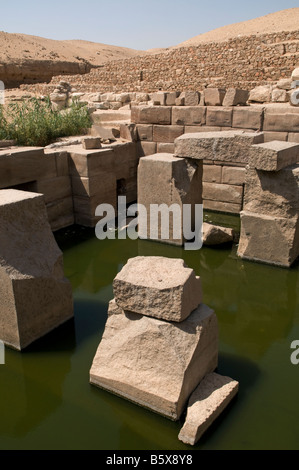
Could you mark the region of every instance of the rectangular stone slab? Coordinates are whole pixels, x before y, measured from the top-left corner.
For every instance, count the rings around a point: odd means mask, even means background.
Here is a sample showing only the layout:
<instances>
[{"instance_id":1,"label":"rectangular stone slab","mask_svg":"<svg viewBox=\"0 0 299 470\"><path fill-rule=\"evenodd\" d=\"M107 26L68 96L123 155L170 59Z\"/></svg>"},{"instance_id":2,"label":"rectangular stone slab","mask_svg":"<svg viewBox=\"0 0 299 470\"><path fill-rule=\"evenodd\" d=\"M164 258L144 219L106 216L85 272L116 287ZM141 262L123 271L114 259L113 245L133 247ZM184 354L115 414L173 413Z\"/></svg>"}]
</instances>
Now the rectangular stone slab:
<instances>
[{"instance_id":1,"label":"rectangular stone slab","mask_svg":"<svg viewBox=\"0 0 299 470\"><path fill-rule=\"evenodd\" d=\"M180 322L186 319L191 313L202 302L202 291L200 278L196 276L194 270L185 266L183 259L174 259L154 256L152 257L137 257L129 259L127 263L114 279L113 284L114 293L117 304L124 310L170 321Z\"/></svg>"},{"instance_id":2,"label":"rectangular stone slab","mask_svg":"<svg viewBox=\"0 0 299 470\"><path fill-rule=\"evenodd\" d=\"M179 434L179 439L186 444L192 445L196 444L204 433L228 405L238 392L239 383L231 378L212 373L206 376L198 386L191 396L189 401L186 420L184 425Z\"/></svg>"},{"instance_id":3,"label":"rectangular stone slab","mask_svg":"<svg viewBox=\"0 0 299 470\"><path fill-rule=\"evenodd\" d=\"M95 356L90 372L90 382L93 384L167 417L173 420L178 420L185 408L188 398L202 378L216 368L218 363L218 327L216 315L210 308L202 304L183 323L175 323L123 311L113 300L109 307L108 318L103 336Z\"/></svg>"},{"instance_id":4,"label":"rectangular stone slab","mask_svg":"<svg viewBox=\"0 0 299 470\"><path fill-rule=\"evenodd\" d=\"M299 160L299 144L289 142L275 141L264 143L251 146L250 152L249 165L251 168L255 168L259 170L270 171L278 171L291 165L296 164Z\"/></svg>"}]
</instances>

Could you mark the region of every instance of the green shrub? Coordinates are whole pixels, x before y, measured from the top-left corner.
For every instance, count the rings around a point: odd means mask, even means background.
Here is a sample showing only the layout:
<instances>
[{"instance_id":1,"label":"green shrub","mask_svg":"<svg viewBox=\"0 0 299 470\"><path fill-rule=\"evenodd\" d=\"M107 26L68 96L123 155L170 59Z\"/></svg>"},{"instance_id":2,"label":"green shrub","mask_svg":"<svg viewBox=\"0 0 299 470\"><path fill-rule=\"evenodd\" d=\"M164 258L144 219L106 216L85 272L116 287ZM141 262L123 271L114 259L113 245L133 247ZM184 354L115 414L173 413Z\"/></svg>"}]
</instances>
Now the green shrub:
<instances>
[{"instance_id":1,"label":"green shrub","mask_svg":"<svg viewBox=\"0 0 299 470\"><path fill-rule=\"evenodd\" d=\"M32 98L18 103L10 103L5 111L1 105L0 110L0 139L11 139L16 141L18 145L31 146L45 146L53 142L59 137L71 136L80 134L85 129L91 127L91 119L87 107L78 101L73 102L71 106L62 111L53 110L51 104L48 96L44 102L36 98Z\"/></svg>"}]
</instances>

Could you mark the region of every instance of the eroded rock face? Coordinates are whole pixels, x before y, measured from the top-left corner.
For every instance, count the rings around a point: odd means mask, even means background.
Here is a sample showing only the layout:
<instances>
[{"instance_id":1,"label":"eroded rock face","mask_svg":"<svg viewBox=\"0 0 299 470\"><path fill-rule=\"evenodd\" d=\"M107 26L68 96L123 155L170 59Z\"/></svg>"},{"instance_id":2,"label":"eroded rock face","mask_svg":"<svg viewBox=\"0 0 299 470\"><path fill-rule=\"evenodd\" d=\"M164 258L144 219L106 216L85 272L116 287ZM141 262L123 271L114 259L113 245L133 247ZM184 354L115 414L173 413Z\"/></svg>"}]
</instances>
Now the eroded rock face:
<instances>
[{"instance_id":1,"label":"eroded rock face","mask_svg":"<svg viewBox=\"0 0 299 470\"><path fill-rule=\"evenodd\" d=\"M211 224L205 223L203 223L203 244L206 245L219 245L221 244L233 242L234 237L234 233L232 229L224 227L216 226Z\"/></svg>"},{"instance_id":2,"label":"eroded rock face","mask_svg":"<svg viewBox=\"0 0 299 470\"><path fill-rule=\"evenodd\" d=\"M129 260L128 262L115 278L113 284L114 293L117 304L124 310L137 313L164 320L171 321L180 322L186 319L194 309L196 309L202 300L202 291L200 278L196 276L194 271L186 266L182 259L175 259L160 257L137 257Z\"/></svg>"},{"instance_id":3,"label":"eroded rock face","mask_svg":"<svg viewBox=\"0 0 299 470\"><path fill-rule=\"evenodd\" d=\"M210 308L202 304L185 320L180 323L169 322L134 313L124 312L113 300L109 307L109 314L104 333L93 362L90 372L90 382L96 385L161 414L173 420L179 419L190 395L204 376L211 372L217 367L218 359L218 329L216 315Z\"/></svg>"},{"instance_id":4,"label":"eroded rock face","mask_svg":"<svg viewBox=\"0 0 299 470\"><path fill-rule=\"evenodd\" d=\"M62 254L55 241L48 220L43 196L39 194L13 190L0 190L0 296L1 300L0 311L0 339L7 345L19 350L26 347L73 316L72 292L70 283L64 278Z\"/></svg>"}]
</instances>

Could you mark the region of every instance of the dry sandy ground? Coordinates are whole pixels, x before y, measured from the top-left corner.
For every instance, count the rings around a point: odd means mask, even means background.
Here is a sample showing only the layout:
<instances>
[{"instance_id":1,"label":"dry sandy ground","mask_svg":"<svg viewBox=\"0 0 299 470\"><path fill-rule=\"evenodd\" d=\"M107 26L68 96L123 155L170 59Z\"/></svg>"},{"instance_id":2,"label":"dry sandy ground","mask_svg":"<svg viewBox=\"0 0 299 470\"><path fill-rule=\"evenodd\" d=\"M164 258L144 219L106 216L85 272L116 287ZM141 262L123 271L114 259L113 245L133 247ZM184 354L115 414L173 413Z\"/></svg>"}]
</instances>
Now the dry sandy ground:
<instances>
[{"instance_id":1,"label":"dry sandy ground","mask_svg":"<svg viewBox=\"0 0 299 470\"><path fill-rule=\"evenodd\" d=\"M94 65L101 65L106 62L112 60L129 58L142 53L142 51L126 48L79 40L61 41L54 40L33 36L21 34L15 34L0 32L0 62L5 63L13 63L19 60L47 60L80 62L82 59L87 61Z\"/></svg>"},{"instance_id":2,"label":"dry sandy ground","mask_svg":"<svg viewBox=\"0 0 299 470\"><path fill-rule=\"evenodd\" d=\"M233 24L222 27L197 36L190 39L179 44L174 47L182 47L196 45L201 43L214 42L222 42L239 36L258 35L265 33L279 32L284 31L294 31L299 29L299 8L292 8L290 9L283 10L247 21Z\"/></svg>"}]
</instances>

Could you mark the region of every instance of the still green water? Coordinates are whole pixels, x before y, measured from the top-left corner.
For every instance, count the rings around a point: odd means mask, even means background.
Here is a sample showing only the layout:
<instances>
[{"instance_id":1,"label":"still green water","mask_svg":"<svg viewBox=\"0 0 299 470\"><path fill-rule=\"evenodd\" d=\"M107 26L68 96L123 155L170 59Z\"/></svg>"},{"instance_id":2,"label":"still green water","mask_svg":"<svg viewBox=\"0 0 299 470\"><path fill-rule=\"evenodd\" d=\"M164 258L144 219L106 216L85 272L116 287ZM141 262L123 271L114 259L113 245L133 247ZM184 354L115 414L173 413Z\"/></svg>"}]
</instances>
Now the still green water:
<instances>
[{"instance_id":1,"label":"still green water","mask_svg":"<svg viewBox=\"0 0 299 470\"><path fill-rule=\"evenodd\" d=\"M0 449L44 449L165 450L192 449L179 441L177 436L183 423L173 422L89 384L89 370L105 326L108 302L113 298L112 281L129 257L153 255L181 258L201 276L205 303L214 309L218 316L220 335L218 372L238 380L240 384L239 395L208 431L194 449L299 449L299 366L292 365L290 343L299 339L299 263L290 270L242 261L236 257L236 247L206 248L194 252L149 241L113 240L98 241L94 236L94 230L76 229L57 235L57 241L64 253L65 274L72 283L74 295L75 318L37 342L22 353L6 349L6 364L0 366ZM235 218L226 225L239 225Z\"/></svg>"}]
</instances>

